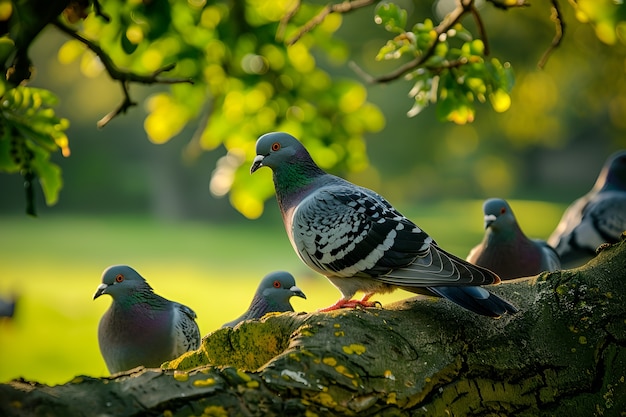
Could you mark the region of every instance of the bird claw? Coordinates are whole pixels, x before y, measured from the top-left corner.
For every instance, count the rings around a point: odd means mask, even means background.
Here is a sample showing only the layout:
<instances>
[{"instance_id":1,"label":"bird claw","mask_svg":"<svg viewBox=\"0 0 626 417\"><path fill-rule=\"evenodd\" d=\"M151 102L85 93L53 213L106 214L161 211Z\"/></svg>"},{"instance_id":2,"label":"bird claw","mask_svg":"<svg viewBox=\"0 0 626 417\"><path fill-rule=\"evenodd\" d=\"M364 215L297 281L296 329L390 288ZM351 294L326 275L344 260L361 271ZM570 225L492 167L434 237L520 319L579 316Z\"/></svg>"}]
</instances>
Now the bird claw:
<instances>
[{"instance_id":1,"label":"bird claw","mask_svg":"<svg viewBox=\"0 0 626 417\"><path fill-rule=\"evenodd\" d=\"M608 243L603 243L597 247L595 251L596 255L597 255L604 250L610 247L612 245Z\"/></svg>"},{"instance_id":2,"label":"bird claw","mask_svg":"<svg viewBox=\"0 0 626 417\"><path fill-rule=\"evenodd\" d=\"M371 302L366 299L358 300L349 300L341 299L334 304L328 307L318 310L321 312L325 312L332 311L345 308L363 308L361 309L376 307L380 308L383 305L377 301Z\"/></svg>"}]
</instances>

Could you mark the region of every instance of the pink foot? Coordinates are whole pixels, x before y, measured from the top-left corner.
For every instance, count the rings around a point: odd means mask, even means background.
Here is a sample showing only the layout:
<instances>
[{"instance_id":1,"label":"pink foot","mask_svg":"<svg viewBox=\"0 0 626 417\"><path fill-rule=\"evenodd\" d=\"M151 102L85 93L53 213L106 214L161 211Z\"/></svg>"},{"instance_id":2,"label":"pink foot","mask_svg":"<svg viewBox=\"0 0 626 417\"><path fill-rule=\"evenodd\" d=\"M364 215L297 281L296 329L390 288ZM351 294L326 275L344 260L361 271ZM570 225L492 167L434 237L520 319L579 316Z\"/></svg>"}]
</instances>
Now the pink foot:
<instances>
[{"instance_id":1,"label":"pink foot","mask_svg":"<svg viewBox=\"0 0 626 417\"><path fill-rule=\"evenodd\" d=\"M368 301L374 293L370 294L366 294L361 300L354 300L342 298L340 299L334 304L328 307L318 310L321 312L326 312L340 309L345 308L354 308L359 307L364 308L375 307L381 303L376 302L372 302Z\"/></svg>"}]
</instances>

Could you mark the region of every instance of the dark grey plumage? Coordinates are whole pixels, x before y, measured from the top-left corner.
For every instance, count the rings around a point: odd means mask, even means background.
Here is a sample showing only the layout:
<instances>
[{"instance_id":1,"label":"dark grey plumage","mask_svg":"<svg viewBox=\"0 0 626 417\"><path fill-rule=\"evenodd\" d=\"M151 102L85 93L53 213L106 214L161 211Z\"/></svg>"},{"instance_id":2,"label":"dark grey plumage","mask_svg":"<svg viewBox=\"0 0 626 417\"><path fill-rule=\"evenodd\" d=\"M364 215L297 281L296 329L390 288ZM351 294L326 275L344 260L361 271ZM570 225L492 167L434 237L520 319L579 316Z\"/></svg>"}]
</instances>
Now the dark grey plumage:
<instances>
[{"instance_id":1,"label":"dark grey plumage","mask_svg":"<svg viewBox=\"0 0 626 417\"><path fill-rule=\"evenodd\" d=\"M248 310L235 320L226 323L221 327L233 327L237 324L245 320L258 319L271 312L290 312L294 311L290 303L290 297L295 296L306 299L305 294L296 286L295 279L290 273L283 271L277 271L269 274L263 278L254 295Z\"/></svg>"},{"instance_id":2,"label":"dark grey plumage","mask_svg":"<svg viewBox=\"0 0 626 417\"><path fill-rule=\"evenodd\" d=\"M377 193L326 173L315 164L302 144L295 138L285 133L269 133L259 138L256 145L256 156L251 167L251 173L264 166L272 168L276 195L287 233L294 249L303 262L312 269L326 276L342 293L342 298L327 310L345 307L374 305L368 300L373 294L389 292L399 287L412 292L445 297L466 308L480 314L497 317L507 312L514 313L518 309L479 286L500 282L499 277L491 271L473 265L439 248L431 237L395 209ZM358 290L366 294L361 300L350 300Z\"/></svg>"},{"instance_id":3,"label":"dark grey plumage","mask_svg":"<svg viewBox=\"0 0 626 417\"><path fill-rule=\"evenodd\" d=\"M530 239L523 233L509 204L503 199L492 198L485 201L483 205L485 232L483 240L471 250L466 260L472 263L489 269L496 273L504 280L536 275L544 271L555 271L561 268L559 258L555 250L544 241L537 239Z\"/></svg>"},{"instance_id":4,"label":"dark grey plumage","mask_svg":"<svg viewBox=\"0 0 626 417\"><path fill-rule=\"evenodd\" d=\"M555 230L547 241L558 253L564 268L572 268L582 265L594 257L598 246L604 243L615 243L619 241L621 235L626 229L626 151L619 151L610 156L603 167L592 189L585 195L575 201L567 208Z\"/></svg>"},{"instance_id":5,"label":"dark grey plumage","mask_svg":"<svg viewBox=\"0 0 626 417\"><path fill-rule=\"evenodd\" d=\"M200 332L195 321L196 313L188 307L168 300L154 293L152 288L138 272L126 265L118 265L110 267L103 272L101 284L94 295L94 300L104 294L108 294L113 298L113 302L100 321L98 329L98 337L101 353L110 372L115 373L141 366L148 367L158 367L164 362L175 358L188 351L197 349L200 344Z\"/></svg>"}]
</instances>

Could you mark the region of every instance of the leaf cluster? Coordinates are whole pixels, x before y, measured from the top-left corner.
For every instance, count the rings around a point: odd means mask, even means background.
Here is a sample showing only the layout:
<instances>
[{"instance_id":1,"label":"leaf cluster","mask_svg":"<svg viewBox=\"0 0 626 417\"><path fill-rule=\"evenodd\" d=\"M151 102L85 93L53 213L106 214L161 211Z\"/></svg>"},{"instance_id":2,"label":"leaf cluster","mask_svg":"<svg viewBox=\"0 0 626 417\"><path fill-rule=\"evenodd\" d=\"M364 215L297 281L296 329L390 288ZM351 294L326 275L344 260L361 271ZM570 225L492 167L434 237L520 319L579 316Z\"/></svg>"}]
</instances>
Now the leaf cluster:
<instances>
[{"instance_id":1,"label":"leaf cluster","mask_svg":"<svg viewBox=\"0 0 626 417\"><path fill-rule=\"evenodd\" d=\"M28 204L26 212L34 216L35 210L33 204L34 182L38 179L42 187L47 204L51 205L56 202L62 185L61 168L49 160L51 153L60 150L67 157L70 153L68 139L65 132L69 125L68 119L57 117L53 108L57 101L56 96L47 90L20 86L5 92L0 105L0 170L11 173L20 173L24 178Z\"/></svg>"},{"instance_id":2,"label":"leaf cluster","mask_svg":"<svg viewBox=\"0 0 626 417\"><path fill-rule=\"evenodd\" d=\"M410 13L392 1L352 0L320 6L312 2L284 0L275 1L181 0L126 1L118 0L75 2L57 0L0 0L0 58L6 77L0 84L2 103L0 147L1 171L22 173L26 181L28 211L34 213L33 181L41 180L47 204L55 204L61 187L60 168L50 162L50 153L60 151L68 157L67 120L55 117L53 94L21 85L30 79L32 67L29 46L44 27L52 25L70 37L57 53L61 62L79 61L83 72L90 77L104 71L121 87L122 103L99 121L100 128L137 104L131 97L131 84L163 84L146 101L147 116L143 125L149 140L158 144L167 142L193 124L198 124L186 149L186 157L193 158L201 152L221 148L225 153L212 175L211 190L217 196L228 194L233 207L251 219L262 214L264 201L272 195L271 185L262 176L250 178L247 171L257 136L272 130L283 130L303 139L315 159L327 170L359 171L369 166L364 141L365 134L381 130L386 123L380 110L367 100L366 82L385 83L404 77L413 82L409 94L415 100L407 115L416 116L429 105L435 105L439 120L463 124L474 121L478 104L489 103L494 111L503 112L510 108L514 74L510 64L490 55L485 27L474 0L460 0L438 24L426 18L408 28ZM357 9L373 6L374 21L392 35L372 59L398 62L396 71L374 78L358 70L365 80L338 79L317 64L320 59L338 66L347 64L349 49L334 36L345 16ZM625 40L626 6L609 0L582 0L571 2L578 20L592 24L599 39L610 44ZM551 0L551 19L555 25L555 37L541 63L559 45L565 28L557 0ZM525 0L487 0L493 7L506 9L528 6ZM463 18L472 16L476 27L473 34Z\"/></svg>"},{"instance_id":3,"label":"leaf cluster","mask_svg":"<svg viewBox=\"0 0 626 417\"><path fill-rule=\"evenodd\" d=\"M388 41L379 51L376 60L398 60L408 57L420 64L404 75L415 83L408 94L416 100L407 115L415 116L432 103L437 103L437 115L440 120L464 124L475 120L476 102L485 103L488 97L494 111L501 112L508 110L511 100L509 95L514 79L510 63L502 63L496 58L487 59L484 40L473 38L472 33L459 22L452 25L444 31L438 31L432 20L428 19L414 25L410 30L406 30L407 12L393 3L381 2L376 8L375 22L383 26L387 31L398 35Z\"/></svg>"}]
</instances>

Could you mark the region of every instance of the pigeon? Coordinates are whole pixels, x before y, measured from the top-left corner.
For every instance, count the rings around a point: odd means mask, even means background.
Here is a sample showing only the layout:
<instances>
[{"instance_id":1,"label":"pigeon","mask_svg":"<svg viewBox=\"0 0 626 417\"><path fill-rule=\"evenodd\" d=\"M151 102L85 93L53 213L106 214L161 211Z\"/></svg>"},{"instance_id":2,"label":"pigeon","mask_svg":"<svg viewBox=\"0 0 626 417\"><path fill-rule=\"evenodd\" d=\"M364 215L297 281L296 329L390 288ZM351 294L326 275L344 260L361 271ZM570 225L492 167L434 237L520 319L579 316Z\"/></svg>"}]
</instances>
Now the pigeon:
<instances>
[{"instance_id":1,"label":"pigeon","mask_svg":"<svg viewBox=\"0 0 626 417\"><path fill-rule=\"evenodd\" d=\"M555 230L548 239L548 243L555 248L561 259L563 267L569 269L583 265L595 256L597 247L605 243L615 243L619 241L621 235L626 229L626 150L622 150L611 155L604 165L592 189L585 195L576 200L567 208Z\"/></svg>"},{"instance_id":2,"label":"pigeon","mask_svg":"<svg viewBox=\"0 0 626 417\"><path fill-rule=\"evenodd\" d=\"M0 298L0 319L6 318L7 319L11 319L14 317L17 303L18 296L15 294L13 294L10 299Z\"/></svg>"},{"instance_id":3,"label":"pigeon","mask_svg":"<svg viewBox=\"0 0 626 417\"><path fill-rule=\"evenodd\" d=\"M188 307L168 300L154 293L152 288L138 272L126 265L116 265L108 268L102 273L102 283L98 287L92 299L108 293L114 300L99 322L98 335L100 350L109 371L113 374L140 366L158 368L162 363L175 358L188 351L197 349L200 344L200 331L195 321L196 313Z\"/></svg>"},{"instance_id":4,"label":"pigeon","mask_svg":"<svg viewBox=\"0 0 626 417\"><path fill-rule=\"evenodd\" d=\"M224 324L221 328L228 327L233 327L237 324L245 320L262 318L265 314L272 312L294 312L293 308L290 303L290 297L295 296L306 299L305 295L295 284L295 279L290 273L283 271L277 271L269 274L264 277L259 285L248 309L243 315L234 320Z\"/></svg>"},{"instance_id":5,"label":"pigeon","mask_svg":"<svg viewBox=\"0 0 626 417\"><path fill-rule=\"evenodd\" d=\"M520 228L509 204L503 199L493 198L485 201L483 205L485 232L482 242L474 247L466 258L468 262L484 267L498 274L501 279L505 280L536 275L544 271L555 271L560 269L560 260L555 250L544 241L537 239L529 239Z\"/></svg>"},{"instance_id":6,"label":"pigeon","mask_svg":"<svg viewBox=\"0 0 626 417\"><path fill-rule=\"evenodd\" d=\"M327 311L352 307L371 307L378 304L369 300L376 293L387 293L399 288L415 293L444 297L478 314L494 317L518 311L514 306L479 286L500 283L500 277L487 269L473 265L441 249L429 235L395 209L383 197L372 191L325 172L314 162L305 147L295 138L287 133L273 132L261 136L256 143L256 155L250 168L251 174L263 166L272 169L277 200L289 239L298 256L308 267L325 276L343 295L336 303L322 310ZM366 294L359 300L351 299L358 290Z\"/></svg>"}]
</instances>

